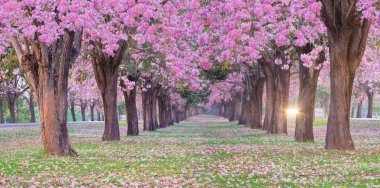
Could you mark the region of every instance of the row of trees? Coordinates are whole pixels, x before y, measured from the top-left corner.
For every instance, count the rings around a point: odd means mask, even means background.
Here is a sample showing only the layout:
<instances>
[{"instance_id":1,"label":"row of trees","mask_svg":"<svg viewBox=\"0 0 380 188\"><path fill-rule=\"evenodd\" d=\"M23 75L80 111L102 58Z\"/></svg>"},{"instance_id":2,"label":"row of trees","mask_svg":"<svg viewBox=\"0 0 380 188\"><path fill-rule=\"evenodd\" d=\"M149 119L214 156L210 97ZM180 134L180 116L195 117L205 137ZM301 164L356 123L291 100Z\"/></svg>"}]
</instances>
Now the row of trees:
<instances>
[{"instance_id":1,"label":"row of trees","mask_svg":"<svg viewBox=\"0 0 380 188\"><path fill-rule=\"evenodd\" d=\"M273 0L257 1L234 0L216 1L183 0L141 1L120 0L108 1L64 0L60 1L32 1L0 0L0 52L5 57L12 53L16 54L19 69L23 72L31 90L35 93L39 111L43 143L47 155L76 156L77 154L70 144L67 129L67 117L69 104L75 103L74 98L78 99L82 108L91 103L104 111L105 127L102 141L120 141L119 124L117 114L117 93L122 91L127 109L128 135L138 135L138 129L136 103L136 92L141 91L143 103L144 130L151 131L159 127L165 127L177 120L181 120L191 114L195 113L189 105L203 98L210 83L227 69L237 69L250 79L244 79L246 87L242 87L251 102L250 104L236 100L229 105L243 105L242 112L260 113L261 96L264 85L266 89L266 115L262 126L271 133L286 133L286 117L285 110L288 104L291 67L299 63L300 93L305 93L298 103L302 115L297 118L302 140L310 140L304 130L311 128L310 101L314 101L316 84L321 67L325 65L325 61L330 62L331 98L326 145L326 149L354 149L349 129L349 112L354 77L364 53L372 21L378 13L373 0L335 2L310 0L284 1ZM260 117L253 115L254 126L262 127ZM179 94L186 98L187 102L173 103ZM215 66L221 68L221 72L211 72ZM377 26L372 28L378 34ZM69 78L75 78L72 84Z\"/></svg>"}]
</instances>

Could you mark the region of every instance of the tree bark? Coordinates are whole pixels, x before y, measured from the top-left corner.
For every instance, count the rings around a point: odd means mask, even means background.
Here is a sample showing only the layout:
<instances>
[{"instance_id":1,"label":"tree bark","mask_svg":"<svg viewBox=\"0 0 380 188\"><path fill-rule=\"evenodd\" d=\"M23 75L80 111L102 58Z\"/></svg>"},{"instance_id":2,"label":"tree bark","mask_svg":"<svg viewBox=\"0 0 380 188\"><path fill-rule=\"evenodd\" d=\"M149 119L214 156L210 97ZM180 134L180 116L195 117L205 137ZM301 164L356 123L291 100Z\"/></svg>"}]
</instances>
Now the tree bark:
<instances>
[{"instance_id":1,"label":"tree bark","mask_svg":"<svg viewBox=\"0 0 380 188\"><path fill-rule=\"evenodd\" d=\"M262 117L263 95L265 81L263 73L261 68L256 63L255 67L250 67L250 71L248 75L247 74L246 82L249 101L248 99L247 103L248 107L247 108L247 123L250 128L255 129L262 129L263 127Z\"/></svg>"},{"instance_id":2,"label":"tree bark","mask_svg":"<svg viewBox=\"0 0 380 188\"><path fill-rule=\"evenodd\" d=\"M340 1L337 3L333 0L322 1L322 17L328 32L328 43L330 51L330 80L331 90L330 111L328 119L326 138L326 149L333 150L354 150L354 145L350 131L350 105L352 93L352 88L356 70L360 64L365 50L370 27L371 21L362 18L362 15L355 2L347 1Z\"/></svg>"},{"instance_id":3,"label":"tree bark","mask_svg":"<svg viewBox=\"0 0 380 188\"><path fill-rule=\"evenodd\" d=\"M365 86L365 90L367 97L368 101L367 99L368 104L367 111L368 109L367 114L367 118L372 118L373 111L373 107L374 93L368 86Z\"/></svg>"},{"instance_id":4,"label":"tree bark","mask_svg":"<svg viewBox=\"0 0 380 188\"><path fill-rule=\"evenodd\" d=\"M314 113L315 107L315 102L317 87L318 80L320 69L316 69L313 67L309 68L304 66L303 62L299 61L299 82L300 80L298 102L297 101L299 113L296 116L295 141L302 142L314 141L313 130ZM304 54L310 53L313 47L314 46L308 45L300 49L299 55ZM315 67L323 63L325 60L324 52L320 52L319 56L315 63Z\"/></svg>"},{"instance_id":5,"label":"tree bark","mask_svg":"<svg viewBox=\"0 0 380 188\"><path fill-rule=\"evenodd\" d=\"M143 104L143 110L144 126L144 130L147 131L152 131L156 130L157 126L156 109L156 93L153 88L153 86L142 93Z\"/></svg>"},{"instance_id":6,"label":"tree bark","mask_svg":"<svg viewBox=\"0 0 380 188\"><path fill-rule=\"evenodd\" d=\"M353 104L351 108L351 118L353 118L355 113L355 104Z\"/></svg>"},{"instance_id":7,"label":"tree bark","mask_svg":"<svg viewBox=\"0 0 380 188\"><path fill-rule=\"evenodd\" d=\"M267 97L266 102L266 112L264 122L264 130L268 130L270 134L287 134L287 119L286 110L288 106L289 95L290 79L290 69L284 70L279 66L274 64L269 58L266 58L265 61L260 61L260 65L262 66L265 76L266 80L266 93Z\"/></svg>"},{"instance_id":8,"label":"tree bark","mask_svg":"<svg viewBox=\"0 0 380 188\"><path fill-rule=\"evenodd\" d=\"M95 121L94 113L94 109L96 104L96 101L94 100L90 102L90 119L91 121Z\"/></svg>"},{"instance_id":9,"label":"tree bark","mask_svg":"<svg viewBox=\"0 0 380 188\"><path fill-rule=\"evenodd\" d=\"M73 122L76 122L75 105L73 100L71 100L70 103L70 110Z\"/></svg>"},{"instance_id":10,"label":"tree bark","mask_svg":"<svg viewBox=\"0 0 380 188\"><path fill-rule=\"evenodd\" d=\"M104 132L102 138L103 141L120 141L120 134L118 118L117 97L117 93L118 75L119 67L125 56L125 52L127 47L127 41L119 41L118 43L119 47L116 51L114 56L110 56L104 53L101 46L99 46L97 42L91 42L94 44L94 48L89 52L92 58L92 64L94 71L95 78L103 100L103 104L105 121L105 127Z\"/></svg>"},{"instance_id":11,"label":"tree bark","mask_svg":"<svg viewBox=\"0 0 380 188\"><path fill-rule=\"evenodd\" d=\"M74 63L80 52L82 35L82 31L75 32L66 30L55 42L48 47L43 42L28 41L24 43L24 49L16 37L11 38L14 49L15 48L19 62L25 73L29 83L35 92L38 103L42 133L42 139L46 155L63 156L77 156L77 154L72 148L68 138L67 121L67 109L68 105L67 101L69 69L70 65ZM28 44L32 44L33 52L30 51Z\"/></svg>"},{"instance_id":12,"label":"tree bark","mask_svg":"<svg viewBox=\"0 0 380 188\"><path fill-rule=\"evenodd\" d=\"M17 97L16 99L16 94L13 93L9 91L7 93L7 102L10 115L10 123L16 123L16 118L15 109L16 103Z\"/></svg>"},{"instance_id":13,"label":"tree bark","mask_svg":"<svg viewBox=\"0 0 380 188\"><path fill-rule=\"evenodd\" d=\"M363 101L359 101L358 103L357 114L357 118L362 118L362 107Z\"/></svg>"},{"instance_id":14,"label":"tree bark","mask_svg":"<svg viewBox=\"0 0 380 188\"><path fill-rule=\"evenodd\" d=\"M87 106L87 101L81 100L80 103L80 107L81 111L82 121L86 121L86 113L85 113Z\"/></svg>"},{"instance_id":15,"label":"tree bark","mask_svg":"<svg viewBox=\"0 0 380 188\"><path fill-rule=\"evenodd\" d=\"M30 122L34 123L35 121L36 123L36 120L34 108L35 106L34 101L34 97L32 93L30 93L29 104L29 106L30 116L31 114L30 118Z\"/></svg>"},{"instance_id":16,"label":"tree bark","mask_svg":"<svg viewBox=\"0 0 380 188\"><path fill-rule=\"evenodd\" d=\"M127 135L131 136L135 136L139 135L138 117L137 112L137 104L136 100L137 92L136 84L133 89L129 91L126 90L126 85L125 87L124 83L121 83L121 87L124 87L124 91L123 92L126 106L127 118L127 124L128 126ZM129 81L136 81L138 80L130 76L128 76Z\"/></svg>"},{"instance_id":17,"label":"tree bark","mask_svg":"<svg viewBox=\"0 0 380 188\"><path fill-rule=\"evenodd\" d=\"M97 110L97 121L101 121L101 114L99 110Z\"/></svg>"}]
</instances>

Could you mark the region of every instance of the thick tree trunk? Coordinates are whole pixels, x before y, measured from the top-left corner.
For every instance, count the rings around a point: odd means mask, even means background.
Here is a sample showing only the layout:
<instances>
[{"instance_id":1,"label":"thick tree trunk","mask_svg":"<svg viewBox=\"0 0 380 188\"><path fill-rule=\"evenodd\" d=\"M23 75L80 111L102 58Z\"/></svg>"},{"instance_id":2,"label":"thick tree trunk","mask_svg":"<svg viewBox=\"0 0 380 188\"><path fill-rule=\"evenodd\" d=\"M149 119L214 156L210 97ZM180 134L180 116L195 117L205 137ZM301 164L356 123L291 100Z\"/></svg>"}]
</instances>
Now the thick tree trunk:
<instances>
[{"instance_id":1,"label":"thick tree trunk","mask_svg":"<svg viewBox=\"0 0 380 188\"><path fill-rule=\"evenodd\" d=\"M73 122L76 122L75 105L73 100L71 100L70 103L70 110Z\"/></svg>"},{"instance_id":2,"label":"thick tree trunk","mask_svg":"<svg viewBox=\"0 0 380 188\"><path fill-rule=\"evenodd\" d=\"M300 80L298 102L297 101L299 113L296 116L295 141L301 142L314 141L313 131L313 127L315 104L315 100L317 88L318 79L320 71L320 69L316 69L313 67L309 68L304 66L303 62L299 61L299 82ZM318 58L315 63L315 66L322 64L325 60L324 52L321 52ZM299 55L308 53L312 50L312 46L309 45L301 49Z\"/></svg>"},{"instance_id":3,"label":"thick tree trunk","mask_svg":"<svg viewBox=\"0 0 380 188\"><path fill-rule=\"evenodd\" d=\"M170 124L170 119L169 115L170 115L168 99L168 98L169 97L164 94L157 96L157 100L159 109L159 128L165 128L169 126Z\"/></svg>"},{"instance_id":4,"label":"thick tree trunk","mask_svg":"<svg viewBox=\"0 0 380 188\"><path fill-rule=\"evenodd\" d=\"M36 122L36 120L34 108L35 106L34 101L34 97L32 93L30 93L29 104L30 118L30 122L32 122L32 123Z\"/></svg>"},{"instance_id":5,"label":"thick tree trunk","mask_svg":"<svg viewBox=\"0 0 380 188\"><path fill-rule=\"evenodd\" d=\"M359 101L358 103L357 114L357 118L362 118L362 107L363 101Z\"/></svg>"},{"instance_id":6,"label":"thick tree trunk","mask_svg":"<svg viewBox=\"0 0 380 188\"><path fill-rule=\"evenodd\" d=\"M22 46L16 37L11 38L13 46L15 49L21 66L24 70L29 83L36 94L39 109L40 121L42 132L42 139L46 155L63 156L77 156L77 154L71 147L68 136L67 121L67 110L68 104L67 99L68 87L69 67L76 59L79 54L81 45L82 32L64 31L63 36L57 39L51 46L47 47L44 43L40 42L37 44L33 41L28 42L32 44L33 52L30 51L29 47L23 49ZM29 45L27 43L23 45Z\"/></svg>"},{"instance_id":7,"label":"thick tree trunk","mask_svg":"<svg viewBox=\"0 0 380 188\"><path fill-rule=\"evenodd\" d=\"M267 98L266 113L264 121L264 129L269 131L269 133L274 134L287 134L287 119L286 110L288 106L289 95L290 79L290 69L284 70L279 66L275 64L268 60L266 62L262 61L261 64L263 68L266 79L266 92Z\"/></svg>"},{"instance_id":8,"label":"thick tree trunk","mask_svg":"<svg viewBox=\"0 0 380 188\"><path fill-rule=\"evenodd\" d=\"M127 124L128 126L127 135L131 136L135 136L139 135L138 117L137 112L137 107L136 98L137 94L136 90L136 86L134 86L134 89L129 91L123 91L126 106L127 118ZM137 81L134 79L130 78L130 81Z\"/></svg>"},{"instance_id":9,"label":"thick tree trunk","mask_svg":"<svg viewBox=\"0 0 380 188\"><path fill-rule=\"evenodd\" d=\"M80 106L81 113L82 121L86 121L86 112L85 114L87 106L87 101L85 101L81 100L80 103L81 101Z\"/></svg>"},{"instance_id":10,"label":"thick tree trunk","mask_svg":"<svg viewBox=\"0 0 380 188\"><path fill-rule=\"evenodd\" d=\"M323 5L322 12L322 16L328 32L328 43L330 51L330 74L331 96L326 137L326 149L335 150L354 150L354 145L350 131L350 105L352 93L352 88L356 70L358 68L363 57L369 32L371 21L362 18L362 14L358 10L357 4L350 1L340 1L337 3L332 0L321 1Z\"/></svg>"}]
</instances>

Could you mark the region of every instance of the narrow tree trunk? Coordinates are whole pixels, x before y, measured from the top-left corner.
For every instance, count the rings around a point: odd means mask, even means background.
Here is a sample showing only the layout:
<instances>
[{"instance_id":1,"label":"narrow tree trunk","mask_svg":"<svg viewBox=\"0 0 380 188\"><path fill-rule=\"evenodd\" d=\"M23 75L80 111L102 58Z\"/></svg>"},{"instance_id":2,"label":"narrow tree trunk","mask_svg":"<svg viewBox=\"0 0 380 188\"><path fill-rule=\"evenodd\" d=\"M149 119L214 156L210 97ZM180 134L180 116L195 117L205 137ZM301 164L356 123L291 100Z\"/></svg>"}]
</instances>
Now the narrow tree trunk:
<instances>
[{"instance_id":1,"label":"narrow tree trunk","mask_svg":"<svg viewBox=\"0 0 380 188\"><path fill-rule=\"evenodd\" d=\"M368 101L367 99L368 104L367 111L368 109L367 114L367 118L372 118L373 110L373 106L374 92L370 90L370 88L369 87L365 87L365 91L367 95L367 97Z\"/></svg>"},{"instance_id":2,"label":"narrow tree trunk","mask_svg":"<svg viewBox=\"0 0 380 188\"><path fill-rule=\"evenodd\" d=\"M353 118L355 113L355 104L353 104L351 108L351 118Z\"/></svg>"},{"instance_id":3,"label":"narrow tree trunk","mask_svg":"<svg viewBox=\"0 0 380 188\"><path fill-rule=\"evenodd\" d=\"M87 101L85 101L81 100L80 108L81 110L82 121L86 121L86 115L85 111L87 107Z\"/></svg>"},{"instance_id":4,"label":"narrow tree trunk","mask_svg":"<svg viewBox=\"0 0 380 188\"><path fill-rule=\"evenodd\" d=\"M4 123L5 121L4 117L3 104L4 96L2 95L0 95L0 123Z\"/></svg>"},{"instance_id":5,"label":"narrow tree trunk","mask_svg":"<svg viewBox=\"0 0 380 188\"><path fill-rule=\"evenodd\" d=\"M234 118L235 121L239 121L241 114L242 113L241 110L242 106L241 95L240 93L236 95L234 100L234 104L233 104L235 109Z\"/></svg>"},{"instance_id":6,"label":"narrow tree trunk","mask_svg":"<svg viewBox=\"0 0 380 188\"><path fill-rule=\"evenodd\" d=\"M71 100L70 103L70 110L73 122L76 122L75 105L73 100Z\"/></svg>"},{"instance_id":7,"label":"narrow tree trunk","mask_svg":"<svg viewBox=\"0 0 380 188\"><path fill-rule=\"evenodd\" d=\"M241 106L241 114L239 119L238 122L239 125L246 125L247 123L247 117L248 105L247 105L249 97L248 95L247 88L246 84L245 84L243 92L241 98L242 103Z\"/></svg>"},{"instance_id":8,"label":"narrow tree trunk","mask_svg":"<svg viewBox=\"0 0 380 188\"><path fill-rule=\"evenodd\" d=\"M359 101L358 103L357 114L357 118L362 118L362 107L363 101Z\"/></svg>"},{"instance_id":9,"label":"narrow tree trunk","mask_svg":"<svg viewBox=\"0 0 380 188\"><path fill-rule=\"evenodd\" d=\"M93 101L90 103L90 115L91 121L95 121L94 112L94 110L96 103L97 102Z\"/></svg>"},{"instance_id":10,"label":"narrow tree trunk","mask_svg":"<svg viewBox=\"0 0 380 188\"><path fill-rule=\"evenodd\" d=\"M135 136L139 135L138 117L137 114L137 107L136 98L137 94L136 90L136 86L134 86L134 89L129 91L125 91L123 92L125 100L127 115L127 124L128 126L127 135L131 136ZM134 81L136 80L131 78L130 81Z\"/></svg>"},{"instance_id":11,"label":"narrow tree trunk","mask_svg":"<svg viewBox=\"0 0 380 188\"><path fill-rule=\"evenodd\" d=\"M35 121L36 123L36 120L34 108L35 107L34 102L34 98L32 93L30 93L29 104L29 106L30 116L31 114L30 118L30 122L34 123Z\"/></svg>"},{"instance_id":12,"label":"narrow tree trunk","mask_svg":"<svg viewBox=\"0 0 380 188\"><path fill-rule=\"evenodd\" d=\"M10 115L10 123L14 123L16 122L15 105L16 105L15 103L17 99L15 99L15 94L10 92L9 90L7 93L7 99L8 107Z\"/></svg>"},{"instance_id":13,"label":"narrow tree trunk","mask_svg":"<svg viewBox=\"0 0 380 188\"><path fill-rule=\"evenodd\" d=\"M95 110L97 111L97 121L101 121L102 119L101 118L101 114L99 110Z\"/></svg>"}]
</instances>

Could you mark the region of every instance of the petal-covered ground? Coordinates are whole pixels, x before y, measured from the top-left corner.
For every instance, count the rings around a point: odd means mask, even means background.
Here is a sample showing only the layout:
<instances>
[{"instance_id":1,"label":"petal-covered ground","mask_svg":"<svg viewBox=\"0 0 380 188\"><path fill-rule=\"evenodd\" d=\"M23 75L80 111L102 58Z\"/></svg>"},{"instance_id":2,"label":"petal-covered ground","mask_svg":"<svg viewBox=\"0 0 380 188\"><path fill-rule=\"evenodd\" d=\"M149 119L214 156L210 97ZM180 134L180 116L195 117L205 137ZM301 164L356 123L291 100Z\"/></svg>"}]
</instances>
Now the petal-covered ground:
<instances>
[{"instance_id":1,"label":"petal-covered ground","mask_svg":"<svg viewBox=\"0 0 380 188\"><path fill-rule=\"evenodd\" d=\"M293 141L294 128L290 127L288 135L268 135L263 131L250 129L233 122L228 122L224 119L213 116L198 116L171 127L152 132L145 132L137 137L123 137L121 142L100 142L103 129L102 125L80 125L70 126L70 137L74 147L81 156L74 158L65 158L45 157L41 145L39 127L22 127L0 128L0 187L103 187L279 187L308 187L312 186L327 187L344 185L349 186L380 187L380 122L372 121L353 121L351 129L357 150L346 152L327 151L323 149L326 126L315 126L316 143L297 143ZM126 127L121 127L122 135L126 135Z\"/></svg>"}]
</instances>

